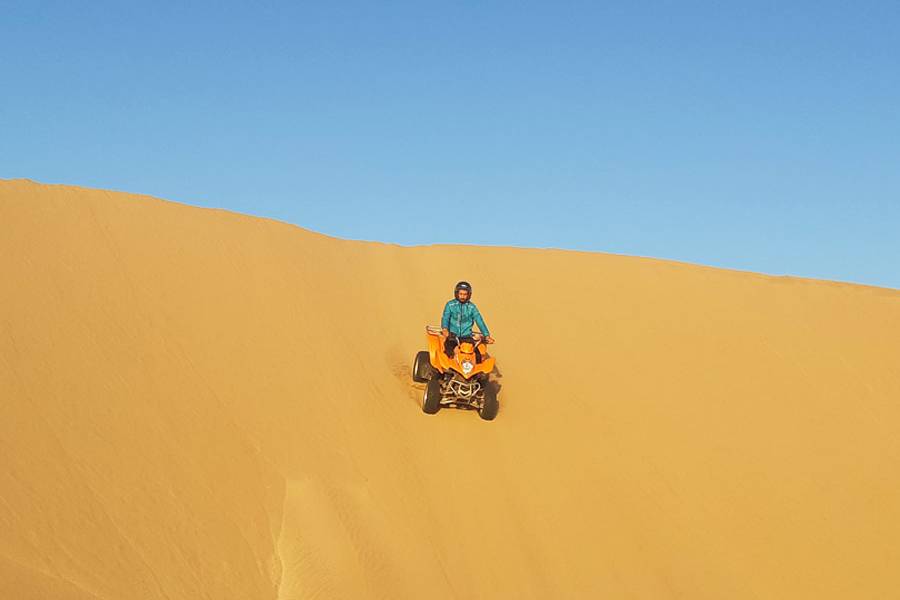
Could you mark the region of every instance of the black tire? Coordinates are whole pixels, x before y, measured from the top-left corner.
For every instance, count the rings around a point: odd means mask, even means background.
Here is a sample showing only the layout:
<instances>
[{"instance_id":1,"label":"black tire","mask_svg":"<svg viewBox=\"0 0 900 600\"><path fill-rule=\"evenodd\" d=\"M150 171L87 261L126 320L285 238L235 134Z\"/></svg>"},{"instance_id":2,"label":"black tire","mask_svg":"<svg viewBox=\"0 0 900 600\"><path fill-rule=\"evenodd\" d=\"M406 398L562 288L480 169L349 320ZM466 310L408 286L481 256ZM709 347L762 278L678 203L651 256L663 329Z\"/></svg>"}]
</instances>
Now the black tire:
<instances>
[{"instance_id":1,"label":"black tire","mask_svg":"<svg viewBox=\"0 0 900 600\"><path fill-rule=\"evenodd\" d=\"M478 411L481 418L488 421L492 420L497 416L499 409L499 403L497 397L497 390L492 384L486 384L482 408Z\"/></svg>"},{"instance_id":2,"label":"black tire","mask_svg":"<svg viewBox=\"0 0 900 600\"><path fill-rule=\"evenodd\" d=\"M423 411L428 414L435 414L440 410L441 392L441 379L436 377L429 380L425 388L423 399Z\"/></svg>"},{"instance_id":3,"label":"black tire","mask_svg":"<svg viewBox=\"0 0 900 600\"><path fill-rule=\"evenodd\" d=\"M430 355L428 351L420 351L415 355L412 371L412 377L415 382L422 383L429 381L435 373L435 371L430 362Z\"/></svg>"}]
</instances>

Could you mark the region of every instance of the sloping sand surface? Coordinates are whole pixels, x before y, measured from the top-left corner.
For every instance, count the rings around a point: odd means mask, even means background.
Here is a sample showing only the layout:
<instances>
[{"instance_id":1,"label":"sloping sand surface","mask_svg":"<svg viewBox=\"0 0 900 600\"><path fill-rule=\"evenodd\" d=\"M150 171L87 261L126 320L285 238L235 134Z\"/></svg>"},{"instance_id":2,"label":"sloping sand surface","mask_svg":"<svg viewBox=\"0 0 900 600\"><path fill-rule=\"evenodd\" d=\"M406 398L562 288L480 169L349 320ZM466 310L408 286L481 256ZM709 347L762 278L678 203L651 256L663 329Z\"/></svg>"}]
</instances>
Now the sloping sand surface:
<instances>
[{"instance_id":1,"label":"sloping sand surface","mask_svg":"<svg viewBox=\"0 0 900 600\"><path fill-rule=\"evenodd\" d=\"M14 180L0 182L0 598L20 599L569 598L707 599L897 598L900 578L900 291L735 272L649 259L559 251L466 247L404 247L337 240L278 222L139 196ZM491 423L463 410L424 415L408 371L415 351L424 347L423 325L436 322L454 281L472 280L475 300L493 331L502 387L500 416Z\"/></svg>"}]
</instances>

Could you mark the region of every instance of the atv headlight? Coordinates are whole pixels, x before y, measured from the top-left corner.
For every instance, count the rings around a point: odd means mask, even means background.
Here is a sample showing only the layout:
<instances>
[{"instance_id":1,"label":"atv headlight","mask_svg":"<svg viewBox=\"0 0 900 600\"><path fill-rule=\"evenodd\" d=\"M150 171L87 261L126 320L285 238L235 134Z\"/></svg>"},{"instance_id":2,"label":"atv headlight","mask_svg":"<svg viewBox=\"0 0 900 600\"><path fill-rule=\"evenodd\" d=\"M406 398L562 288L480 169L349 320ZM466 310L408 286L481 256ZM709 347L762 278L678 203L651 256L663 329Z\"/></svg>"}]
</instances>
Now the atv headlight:
<instances>
[{"instance_id":1,"label":"atv headlight","mask_svg":"<svg viewBox=\"0 0 900 600\"><path fill-rule=\"evenodd\" d=\"M474 367L472 363L469 361L464 361L462 364L462 369L465 374L467 374L472 371L473 367Z\"/></svg>"}]
</instances>

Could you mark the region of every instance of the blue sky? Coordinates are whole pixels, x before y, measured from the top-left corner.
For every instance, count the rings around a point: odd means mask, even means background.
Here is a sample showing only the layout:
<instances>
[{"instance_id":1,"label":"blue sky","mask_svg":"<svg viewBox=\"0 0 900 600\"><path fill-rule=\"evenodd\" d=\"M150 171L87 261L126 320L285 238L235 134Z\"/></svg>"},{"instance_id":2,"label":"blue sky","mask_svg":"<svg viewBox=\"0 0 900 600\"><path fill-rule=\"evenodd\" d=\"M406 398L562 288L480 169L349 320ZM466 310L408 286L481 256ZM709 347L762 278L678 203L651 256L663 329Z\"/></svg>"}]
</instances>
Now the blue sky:
<instances>
[{"instance_id":1,"label":"blue sky","mask_svg":"<svg viewBox=\"0 0 900 600\"><path fill-rule=\"evenodd\" d=\"M441 2L0 2L0 175L131 191L276 218L336 236L410 244L447 242L566 248L651 256L740 269L900 287L900 2L771 2Z\"/></svg>"}]
</instances>

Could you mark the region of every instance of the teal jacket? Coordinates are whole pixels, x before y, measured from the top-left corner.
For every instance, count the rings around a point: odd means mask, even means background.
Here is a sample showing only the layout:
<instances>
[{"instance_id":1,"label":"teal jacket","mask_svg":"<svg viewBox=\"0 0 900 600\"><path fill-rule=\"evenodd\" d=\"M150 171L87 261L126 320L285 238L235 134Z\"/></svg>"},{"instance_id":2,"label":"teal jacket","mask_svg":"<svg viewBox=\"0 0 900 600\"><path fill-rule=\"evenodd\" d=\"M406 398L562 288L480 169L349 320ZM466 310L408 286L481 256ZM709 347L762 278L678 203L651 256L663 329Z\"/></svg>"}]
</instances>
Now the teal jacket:
<instances>
[{"instance_id":1,"label":"teal jacket","mask_svg":"<svg viewBox=\"0 0 900 600\"><path fill-rule=\"evenodd\" d=\"M473 325L476 322L481 333L486 336L490 336L489 331L476 305L471 302L462 303L454 298L446 303L443 312L441 323L442 328L447 329L458 337L472 337Z\"/></svg>"}]
</instances>

